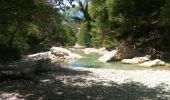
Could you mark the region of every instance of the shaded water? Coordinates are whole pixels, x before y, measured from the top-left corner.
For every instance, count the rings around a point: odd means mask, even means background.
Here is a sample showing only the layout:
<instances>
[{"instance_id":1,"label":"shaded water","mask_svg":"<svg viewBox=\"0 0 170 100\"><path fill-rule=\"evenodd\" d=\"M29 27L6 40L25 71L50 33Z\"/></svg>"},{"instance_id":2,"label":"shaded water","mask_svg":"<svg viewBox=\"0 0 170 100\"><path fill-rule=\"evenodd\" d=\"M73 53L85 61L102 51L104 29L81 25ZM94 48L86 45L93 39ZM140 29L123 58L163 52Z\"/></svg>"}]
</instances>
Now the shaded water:
<instances>
[{"instance_id":1,"label":"shaded water","mask_svg":"<svg viewBox=\"0 0 170 100\"><path fill-rule=\"evenodd\" d=\"M122 63L117 61L113 61L108 63L103 63L98 61L98 59L100 56L99 54L91 53L93 54L85 55L83 53L83 58L80 59L75 61L69 62L69 66L74 67L78 67L93 68L104 68L113 69L128 70L146 70L150 69L155 70L170 70L170 68L166 67L161 67L163 66L150 68L144 67L142 67L138 65L126 64L122 64Z\"/></svg>"}]
</instances>

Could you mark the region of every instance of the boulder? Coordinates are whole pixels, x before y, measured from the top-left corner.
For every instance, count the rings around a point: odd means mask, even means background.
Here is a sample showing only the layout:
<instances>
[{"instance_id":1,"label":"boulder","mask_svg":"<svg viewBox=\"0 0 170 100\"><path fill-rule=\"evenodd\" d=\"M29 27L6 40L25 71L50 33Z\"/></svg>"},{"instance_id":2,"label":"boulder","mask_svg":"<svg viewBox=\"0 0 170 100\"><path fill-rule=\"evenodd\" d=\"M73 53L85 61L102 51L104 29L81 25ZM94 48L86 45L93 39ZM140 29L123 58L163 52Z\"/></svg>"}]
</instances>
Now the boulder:
<instances>
[{"instance_id":1,"label":"boulder","mask_svg":"<svg viewBox=\"0 0 170 100\"><path fill-rule=\"evenodd\" d=\"M118 50L116 54L115 54L113 59L118 60L127 59L135 57L135 56L139 55L139 52L136 50L132 48L126 47L121 47L116 50Z\"/></svg>"},{"instance_id":2,"label":"boulder","mask_svg":"<svg viewBox=\"0 0 170 100\"><path fill-rule=\"evenodd\" d=\"M139 66L150 67L161 66L165 66L165 62L158 59L150 61L148 61L138 65L141 65Z\"/></svg>"},{"instance_id":3,"label":"boulder","mask_svg":"<svg viewBox=\"0 0 170 100\"><path fill-rule=\"evenodd\" d=\"M96 53L97 51L97 49L93 48L85 48L84 51L85 54Z\"/></svg>"},{"instance_id":4,"label":"boulder","mask_svg":"<svg viewBox=\"0 0 170 100\"><path fill-rule=\"evenodd\" d=\"M170 67L170 63L166 63L165 66Z\"/></svg>"},{"instance_id":5,"label":"boulder","mask_svg":"<svg viewBox=\"0 0 170 100\"><path fill-rule=\"evenodd\" d=\"M56 60L58 58L52 54L51 53L50 51L47 52L43 52L29 55L27 57L28 60L35 61L46 59L50 59L52 61Z\"/></svg>"},{"instance_id":6,"label":"boulder","mask_svg":"<svg viewBox=\"0 0 170 100\"><path fill-rule=\"evenodd\" d=\"M84 49L85 47L86 46L82 46L77 43L73 46L73 48L78 49Z\"/></svg>"},{"instance_id":7,"label":"boulder","mask_svg":"<svg viewBox=\"0 0 170 100\"><path fill-rule=\"evenodd\" d=\"M101 57L100 56L99 61L104 62L106 62L112 60L119 60L132 58L138 55L139 53L138 54L137 50L126 47L123 47L113 50L112 51L105 54Z\"/></svg>"},{"instance_id":8,"label":"boulder","mask_svg":"<svg viewBox=\"0 0 170 100\"><path fill-rule=\"evenodd\" d=\"M151 57L147 55L143 57L135 57L131 59L125 59L121 60L122 63L129 64L137 64L142 63L149 60L150 58Z\"/></svg>"},{"instance_id":9,"label":"boulder","mask_svg":"<svg viewBox=\"0 0 170 100\"><path fill-rule=\"evenodd\" d=\"M67 60L79 59L82 57L80 55L73 53L70 51L66 49L59 47L53 47L49 50L51 51L45 52L43 52L30 55L27 56L27 60L33 61L42 60L48 59L52 62L62 61Z\"/></svg>"},{"instance_id":10,"label":"boulder","mask_svg":"<svg viewBox=\"0 0 170 100\"><path fill-rule=\"evenodd\" d=\"M108 51L104 48L97 49L95 48L85 48L84 51L85 54L96 53L101 54L99 55L103 55L109 52L110 51Z\"/></svg>"},{"instance_id":11,"label":"boulder","mask_svg":"<svg viewBox=\"0 0 170 100\"><path fill-rule=\"evenodd\" d=\"M111 60L112 60L113 57L117 54L118 50L112 50L112 51L105 54L101 57L100 56L99 61L103 62L107 62Z\"/></svg>"},{"instance_id":12,"label":"boulder","mask_svg":"<svg viewBox=\"0 0 170 100\"><path fill-rule=\"evenodd\" d=\"M52 47L50 50L52 55L53 54L56 56L70 56L68 55L72 52L64 48L58 47Z\"/></svg>"},{"instance_id":13,"label":"boulder","mask_svg":"<svg viewBox=\"0 0 170 100\"><path fill-rule=\"evenodd\" d=\"M103 55L108 53L109 51L105 49L107 48L99 48L98 50L98 54Z\"/></svg>"}]
</instances>

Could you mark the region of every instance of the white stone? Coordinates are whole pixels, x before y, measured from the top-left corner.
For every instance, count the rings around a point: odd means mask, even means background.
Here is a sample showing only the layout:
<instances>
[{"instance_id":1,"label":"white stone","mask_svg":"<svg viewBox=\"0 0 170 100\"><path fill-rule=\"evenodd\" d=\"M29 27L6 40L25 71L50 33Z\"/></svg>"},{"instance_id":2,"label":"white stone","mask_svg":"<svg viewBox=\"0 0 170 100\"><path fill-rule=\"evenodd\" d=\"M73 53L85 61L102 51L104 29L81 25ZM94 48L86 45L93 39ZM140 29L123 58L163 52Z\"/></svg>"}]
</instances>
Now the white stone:
<instances>
[{"instance_id":1,"label":"white stone","mask_svg":"<svg viewBox=\"0 0 170 100\"><path fill-rule=\"evenodd\" d=\"M86 46L82 46L77 43L73 46L73 48L78 49L84 49L85 47Z\"/></svg>"},{"instance_id":2,"label":"white stone","mask_svg":"<svg viewBox=\"0 0 170 100\"><path fill-rule=\"evenodd\" d=\"M85 48L84 51L85 54L96 53L97 51L97 49L93 48Z\"/></svg>"},{"instance_id":3,"label":"white stone","mask_svg":"<svg viewBox=\"0 0 170 100\"><path fill-rule=\"evenodd\" d=\"M121 60L122 63L129 64L137 64L142 63L149 60L150 58L151 57L147 55L143 57L135 57L131 59L125 59Z\"/></svg>"},{"instance_id":4,"label":"white stone","mask_svg":"<svg viewBox=\"0 0 170 100\"><path fill-rule=\"evenodd\" d=\"M67 56L72 52L64 48L58 47L52 47L50 50L52 54L57 55L62 55Z\"/></svg>"},{"instance_id":5,"label":"white stone","mask_svg":"<svg viewBox=\"0 0 170 100\"><path fill-rule=\"evenodd\" d=\"M141 64L138 64L141 66L148 67L161 66L165 66L165 62L158 59L155 60L151 61L148 61Z\"/></svg>"},{"instance_id":6,"label":"white stone","mask_svg":"<svg viewBox=\"0 0 170 100\"><path fill-rule=\"evenodd\" d=\"M107 53L110 51L106 50L106 48L99 48L98 50L98 54L103 55L107 54Z\"/></svg>"},{"instance_id":7,"label":"white stone","mask_svg":"<svg viewBox=\"0 0 170 100\"><path fill-rule=\"evenodd\" d=\"M55 58L55 56L50 53L52 52L42 52L40 53L32 54L27 56L28 59L31 60L35 60L33 61L37 60L46 59Z\"/></svg>"},{"instance_id":8,"label":"white stone","mask_svg":"<svg viewBox=\"0 0 170 100\"><path fill-rule=\"evenodd\" d=\"M80 55L73 53L70 51L66 49L58 47L53 47L49 50L51 51L46 52L36 53L37 54L28 55L27 58L29 60L35 61L36 60L46 59L50 59L52 63L53 62L54 62L58 60L72 60L79 59L82 57Z\"/></svg>"},{"instance_id":9,"label":"white stone","mask_svg":"<svg viewBox=\"0 0 170 100\"><path fill-rule=\"evenodd\" d=\"M101 54L99 55L103 55L109 52L110 51L108 51L104 48L97 49L95 48L85 48L84 51L85 54L96 53Z\"/></svg>"},{"instance_id":10,"label":"white stone","mask_svg":"<svg viewBox=\"0 0 170 100\"><path fill-rule=\"evenodd\" d=\"M112 51L105 54L101 57L100 56L99 61L104 62L110 61L113 57L117 54L118 50L112 50Z\"/></svg>"}]
</instances>

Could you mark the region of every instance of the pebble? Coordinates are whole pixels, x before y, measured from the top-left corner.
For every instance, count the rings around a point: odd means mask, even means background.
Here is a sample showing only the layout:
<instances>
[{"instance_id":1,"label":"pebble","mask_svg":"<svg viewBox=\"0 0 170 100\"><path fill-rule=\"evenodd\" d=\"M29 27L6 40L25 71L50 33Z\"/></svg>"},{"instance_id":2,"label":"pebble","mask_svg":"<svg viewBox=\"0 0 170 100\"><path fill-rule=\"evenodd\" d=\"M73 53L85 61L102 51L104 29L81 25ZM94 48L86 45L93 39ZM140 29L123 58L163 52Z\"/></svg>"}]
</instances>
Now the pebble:
<instances>
[{"instance_id":1,"label":"pebble","mask_svg":"<svg viewBox=\"0 0 170 100\"><path fill-rule=\"evenodd\" d=\"M151 88L159 86L163 84L167 84L165 85L165 89L170 90L170 71L162 70L125 70L127 71L123 70L107 69L103 69L87 68L77 68L75 69L89 71L93 72L90 74L93 76L93 80L91 77L89 80L91 79L92 80L100 82L100 81L111 82L116 82L117 84L121 84L129 82L136 82L144 85ZM88 80L88 77L87 78Z\"/></svg>"}]
</instances>

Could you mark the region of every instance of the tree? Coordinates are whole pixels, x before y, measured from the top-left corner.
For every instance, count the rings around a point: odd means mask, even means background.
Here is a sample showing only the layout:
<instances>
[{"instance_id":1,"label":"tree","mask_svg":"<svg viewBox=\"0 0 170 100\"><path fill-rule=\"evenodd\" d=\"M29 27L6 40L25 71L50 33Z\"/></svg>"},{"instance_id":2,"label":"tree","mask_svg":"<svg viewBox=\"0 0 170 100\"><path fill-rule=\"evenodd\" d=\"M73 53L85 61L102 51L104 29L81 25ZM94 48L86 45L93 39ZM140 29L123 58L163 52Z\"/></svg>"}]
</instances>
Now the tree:
<instances>
[{"instance_id":1,"label":"tree","mask_svg":"<svg viewBox=\"0 0 170 100\"><path fill-rule=\"evenodd\" d=\"M133 0L129 1L125 0L93 0L90 4L89 11L91 16L94 20L93 25L96 25L92 28L97 28L94 30L99 30L94 33L102 36L103 38L102 42L107 41L111 41L107 43L116 41L120 41L125 44L123 45L131 46L136 45L141 46L149 42L151 43L152 41L153 34L157 34L159 29L158 23L160 11L161 8L164 3L164 0ZM140 42L142 41L143 37L145 42ZM152 45L155 45L153 41ZM125 41L127 42L122 42ZM112 46L111 44L110 47Z\"/></svg>"},{"instance_id":2,"label":"tree","mask_svg":"<svg viewBox=\"0 0 170 100\"><path fill-rule=\"evenodd\" d=\"M55 5L51 2L48 1L50 0L18 0L17 2L14 0L1 0L0 3L0 46L1 50L0 51L1 55L0 57L2 61L5 58L5 60L9 59L15 59L16 55L22 55L28 53L32 53L37 52L44 51L48 49L53 45L60 44L64 45L64 46L70 43L70 41L62 41L67 37L68 40L69 36L73 39L73 35L68 35L71 34L68 28L65 27L62 22L63 19L60 13L58 8L54 7ZM10 55L6 56L7 52Z\"/></svg>"}]
</instances>

